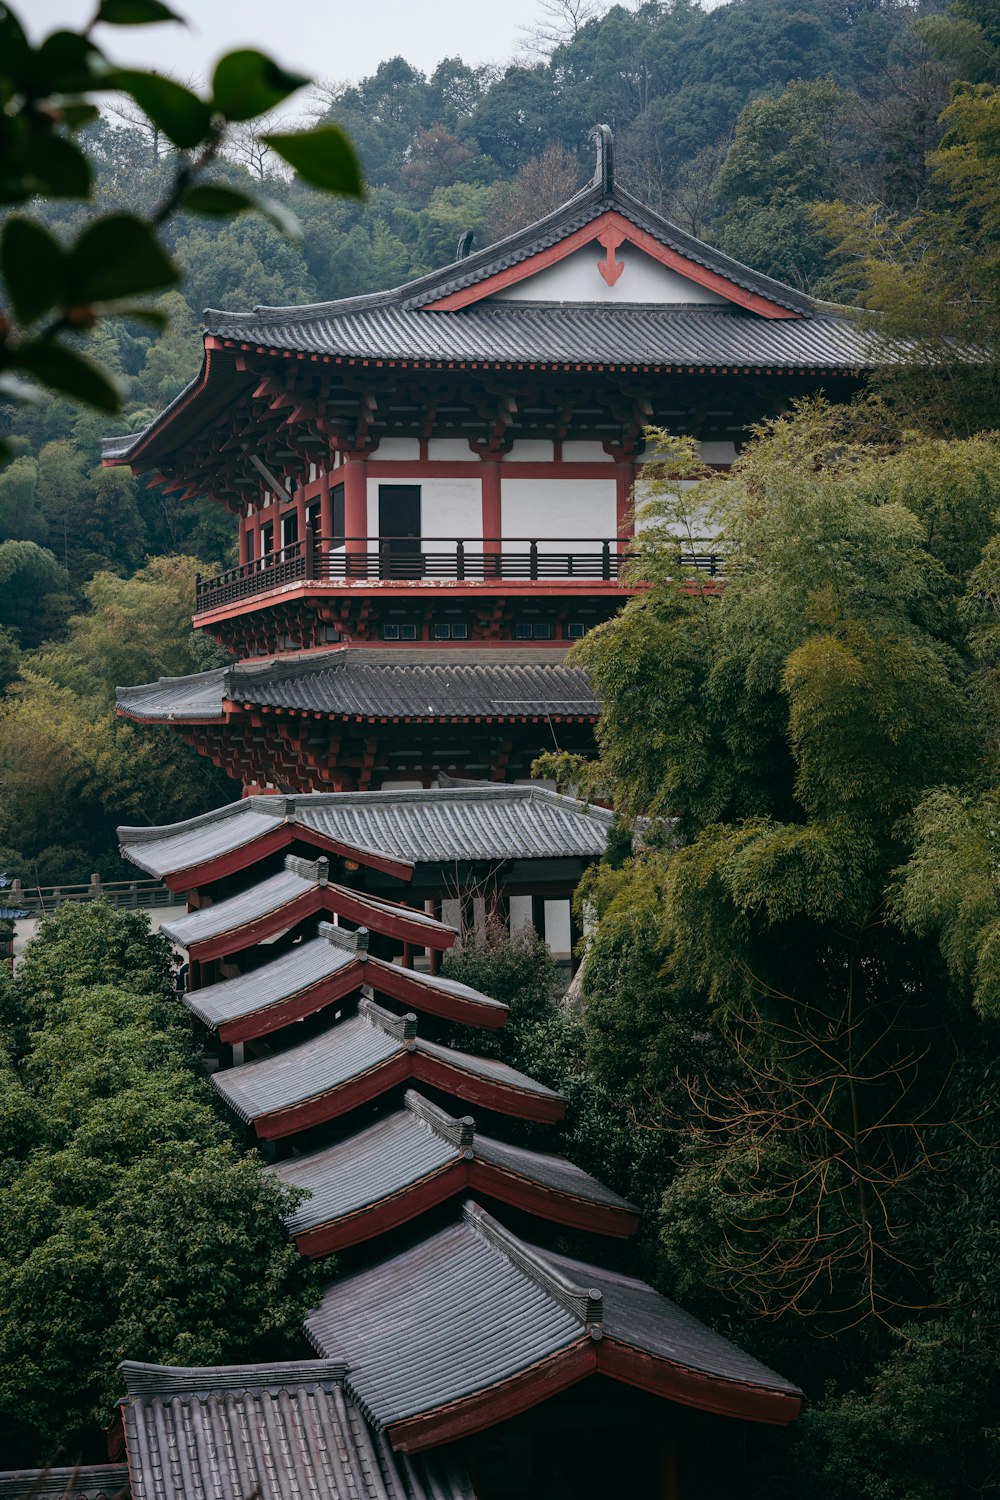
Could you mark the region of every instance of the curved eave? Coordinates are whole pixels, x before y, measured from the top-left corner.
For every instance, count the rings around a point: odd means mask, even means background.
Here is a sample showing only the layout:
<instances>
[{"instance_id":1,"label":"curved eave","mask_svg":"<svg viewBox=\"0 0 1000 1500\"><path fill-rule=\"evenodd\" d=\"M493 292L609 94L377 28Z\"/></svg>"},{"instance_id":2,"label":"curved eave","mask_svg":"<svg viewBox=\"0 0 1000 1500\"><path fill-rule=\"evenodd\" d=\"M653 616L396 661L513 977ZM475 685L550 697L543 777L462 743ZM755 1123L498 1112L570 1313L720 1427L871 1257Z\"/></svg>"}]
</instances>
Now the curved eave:
<instances>
[{"instance_id":1,"label":"curved eave","mask_svg":"<svg viewBox=\"0 0 1000 1500\"><path fill-rule=\"evenodd\" d=\"M658 1358L595 1331L584 1335L569 1346L498 1383L449 1404L387 1424L385 1430L395 1450L411 1454L479 1433L523 1412L597 1373L680 1405L710 1413L768 1425L785 1426L796 1420L801 1410L802 1396L783 1390L709 1375L681 1363Z\"/></svg>"},{"instance_id":2,"label":"curved eave","mask_svg":"<svg viewBox=\"0 0 1000 1500\"><path fill-rule=\"evenodd\" d=\"M183 442L199 431L233 399L235 381L250 385L258 378L254 373L239 370L237 360L233 358L235 346L206 333L203 337L203 358L201 371L153 420L142 432L131 436L130 442L123 438L105 440L102 450L102 461L105 466L129 466L137 475L156 467Z\"/></svg>"}]
</instances>

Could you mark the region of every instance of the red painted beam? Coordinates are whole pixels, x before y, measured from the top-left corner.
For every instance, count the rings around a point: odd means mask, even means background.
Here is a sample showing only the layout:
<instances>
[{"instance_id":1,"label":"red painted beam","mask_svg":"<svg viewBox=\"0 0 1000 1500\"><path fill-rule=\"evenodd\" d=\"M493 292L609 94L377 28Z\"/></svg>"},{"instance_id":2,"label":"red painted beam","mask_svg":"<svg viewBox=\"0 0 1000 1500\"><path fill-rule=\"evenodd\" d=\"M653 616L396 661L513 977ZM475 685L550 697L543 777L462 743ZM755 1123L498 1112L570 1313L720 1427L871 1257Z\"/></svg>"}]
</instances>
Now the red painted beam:
<instances>
[{"instance_id":1,"label":"red painted beam","mask_svg":"<svg viewBox=\"0 0 1000 1500\"><path fill-rule=\"evenodd\" d=\"M447 935L426 927L406 915L406 908L396 903L385 903L398 909L388 913L352 893L328 887L318 886L251 923L200 943L190 945L187 951L190 959L204 962L239 952L319 912L344 916L382 935L437 951L444 951L454 943L456 934Z\"/></svg>"},{"instance_id":2,"label":"red painted beam","mask_svg":"<svg viewBox=\"0 0 1000 1500\"><path fill-rule=\"evenodd\" d=\"M219 1039L228 1043L248 1041L264 1036L315 1013L358 989L364 981L364 964L354 961L321 982L284 999L280 1003L218 1026Z\"/></svg>"},{"instance_id":3,"label":"red painted beam","mask_svg":"<svg viewBox=\"0 0 1000 1500\"><path fill-rule=\"evenodd\" d=\"M408 1007L444 1018L493 1030L501 1028L507 1021L507 1008L495 1005L488 1006L461 996L452 994L416 980L410 971L370 957L365 964L365 981L378 992L405 1003Z\"/></svg>"},{"instance_id":4,"label":"red painted beam","mask_svg":"<svg viewBox=\"0 0 1000 1500\"><path fill-rule=\"evenodd\" d=\"M406 1453L418 1452L486 1429L528 1410L596 1372L595 1343L588 1334L566 1349L488 1389L426 1414L405 1419L389 1426L386 1430L394 1449Z\"/></svg>"},{"instance_id":5,"label":"red painted beam","mask_svg":"<svg viewBox=\"0 0 1000 1500\"><path fill-rule=\"evenodd\" d=\"M186 891L194 887L200 887L228 877L258 862L263 858L286 847L291 842L295 832L291 825L276 819L276 828L214 859L165 875L164 882L171 891Z\"/></svg>"},{"instance_id":6,"label":"red painted beam","mask_svg":"<svg viewBox=\"0 0 1000 1500\"><path fill-rule=\"evenodd\" d=\"M554 1123L564 1120L567 1102L559 1097L539 1096L509 1083L477 1077L464 1072L455 1065L421 1051L418 1044L417 1050L412 1054L412 1076L414 1080L432 1086L474 1105L504 1113L517 1118L545 1123Z\"/></svg>"},{"instance_id":7,"label":"red painted beam","mask_svg":"<svg viewBox=\"0 0 1000 1500\"><path fill-rule=\"evenodd\" d=\"M403 1052L371 1068L344 1084L296 1104L260 1117L255 1122L255 1130L260 1139L277 1140L331 1120L378 1096L385 1091L413 1078L412 1063L414 1054Z\"/></svg>"},{"instance_id":8,"label":"red painted beam","mask_svg":"<svg viewBox=\"0 0 1000 1500\"><path fill-rule=\"evenodd\" d=\"M597 1347L597 1368L600 1373L673 1402L711 1413L772 1425L787 1425L798 1417L803 1402L800 1396L704 1373L651 1355L605 1335Z\"/></svg>"},{"instance_id":9,"label":"red painted beam","mask_svg":"<svg viewBox=\"0 0 1000 1500\"><path fill-rule=\"evenodd\" d=\"M473 1191L478 1190L506 1204L563 1225L619 1238L628 1238L638 1229L639 1215L635 1211L619 1209L562 1193L543 1184L517 1176L476 1156L468 1165L468 1188Z\"/></svg>"}]
</instances>

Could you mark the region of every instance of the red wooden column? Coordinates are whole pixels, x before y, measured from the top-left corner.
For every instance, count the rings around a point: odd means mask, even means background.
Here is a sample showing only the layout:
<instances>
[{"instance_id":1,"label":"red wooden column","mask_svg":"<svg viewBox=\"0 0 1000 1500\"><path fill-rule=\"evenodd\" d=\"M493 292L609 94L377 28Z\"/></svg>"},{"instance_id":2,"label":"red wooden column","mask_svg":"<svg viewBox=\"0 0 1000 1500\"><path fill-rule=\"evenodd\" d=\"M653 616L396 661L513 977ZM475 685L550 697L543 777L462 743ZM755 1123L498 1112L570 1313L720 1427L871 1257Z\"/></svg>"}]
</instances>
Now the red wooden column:
<instances>
[{"instance_id":1,"label":"red wooden column","mask_svg":"<svg viewBox=\"0 0 1000 1500\"><path fill-rule=\"evenodd\" d=\"M367 463L365 454L345 453L343 467L346 552L352 554L367 552Z\"/></svg>"},{"instance_id":2,"label":"red wooden column","mask_svg":"<svg viewBox=\"0 0 1000 1500\"><path fill-rule=\"evenodd\" d=\"M248 534L248 517L241 512L239 518L238 529L239 551L239 565L242 567L246 565L249 559Z\"/></svg>"},{"instance_id":3,"label":"red wooden column","mask_svg":"<svg viewBox=\"0 0 1000 1500\"><path fill-rule=\"evenodd\" d=\"M485 553L499 553L502 549L501 539L502 531L502 500L501 463L494 458L482 458L482 531L484 540L483 549Z\"/></svg>"},{"instance_id":4,"label":"red wooden column","mask_svg":"<svg viewBox=\"0 0 1000 1500\"><path fill-rule=\"evenodd\" d=\"M603 444L605 450L614 460L616 488L616 535L619 540L619 553L627 550L621 543L634 537L634 523L632 491L636 480L636 466L634 444L622 446L606 440Z\"/></svg>"},{"instance_id":5,"label":"red wooden column","mask_svg":"<svg viewBox=\"0 0 1000 1500\"><path fill-rule=\"evenodd\" d=\"M295 490L296 514L296 528L300 549L304 549L306 544L307 522L307 509L305 487L300 483Z\"/></svg>"}]
</instances>

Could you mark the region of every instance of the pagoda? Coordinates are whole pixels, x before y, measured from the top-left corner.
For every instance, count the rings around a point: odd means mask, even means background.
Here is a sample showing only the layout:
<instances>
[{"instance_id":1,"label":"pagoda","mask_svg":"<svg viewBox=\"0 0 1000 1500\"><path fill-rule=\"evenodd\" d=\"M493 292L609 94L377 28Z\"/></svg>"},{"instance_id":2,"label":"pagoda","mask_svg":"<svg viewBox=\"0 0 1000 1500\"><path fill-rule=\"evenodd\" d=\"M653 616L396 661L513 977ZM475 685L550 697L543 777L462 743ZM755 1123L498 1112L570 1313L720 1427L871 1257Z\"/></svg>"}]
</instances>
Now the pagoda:
<instances>
[{"instance_id":1,"label":"pagoda","mask_svg":"<svg viewBox=\"0 0 1000 1500\"><path fill-rule=\"evenodd\" d=\"M638 585L622 576L634 537L632 496L641 479L646 428L655 425L698 438L703 461L724 469L735 458L753 424L820 390L843 400L886 355L885 346L843 312L747 268L648 210L616 182L611 131L598 126L594 180L557 210L514 235L396 289L319 305L205 313L203 366L197 378L142 432L105 441L103 457L186 499L207 494L237 519L238 567L198 581L193 622L236 656L233 667L119 690L118 711L139 723L168 723L249 791L317 792L435 785L440 774L497 780L523 779L542 748L589 752L599 708L584 672L564 662L570 643L615 613ZM717 568L708 542L701 551L677 557L680 570Z\"/></svg>"}]
</instances>

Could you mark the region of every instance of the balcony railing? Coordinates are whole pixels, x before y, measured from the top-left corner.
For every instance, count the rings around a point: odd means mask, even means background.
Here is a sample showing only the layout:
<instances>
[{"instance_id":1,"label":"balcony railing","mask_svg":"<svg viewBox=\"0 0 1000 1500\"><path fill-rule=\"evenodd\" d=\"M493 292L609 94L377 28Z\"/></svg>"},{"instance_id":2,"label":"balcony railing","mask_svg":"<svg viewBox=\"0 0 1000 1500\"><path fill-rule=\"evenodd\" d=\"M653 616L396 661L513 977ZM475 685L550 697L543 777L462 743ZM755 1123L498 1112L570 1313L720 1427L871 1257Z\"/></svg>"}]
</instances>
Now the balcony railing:
<instances>
[{"instance_id":1,"label":"balcony railing","mask_svg":"<svg viewBox=\"0 0 1000 1500\"><path fill-rule=\"evenodd\" d=\"M186 904L186 895L171 892L160 880L146 879L112 882L103 881L95 874L87 884L48 886L26 885L19 880L14 880L10 889L4 893L5 903L28 911L34 916L50 913L66 902L83 903L105 899L116 907L132 909L147 909Z\"/></svg>"},{"instance_id":2,"label":"balcony railing","mask_svg":"<svg viewBox=\"0 0 1000 1500\"><path fill-rule=\"evenodd\" d=\"M620 539L505 538L501 539L405 538L312 539L301 541L212 578L197 577L195 610L203 612L271 592L298 581L327 583L338 580L420 581L425 579L464 582L583 580L610 582L617 580L630 554ZM721 557L714 553L680 553L679 564L714 577L722 575Z\"/></svg>"}]
</instances>

